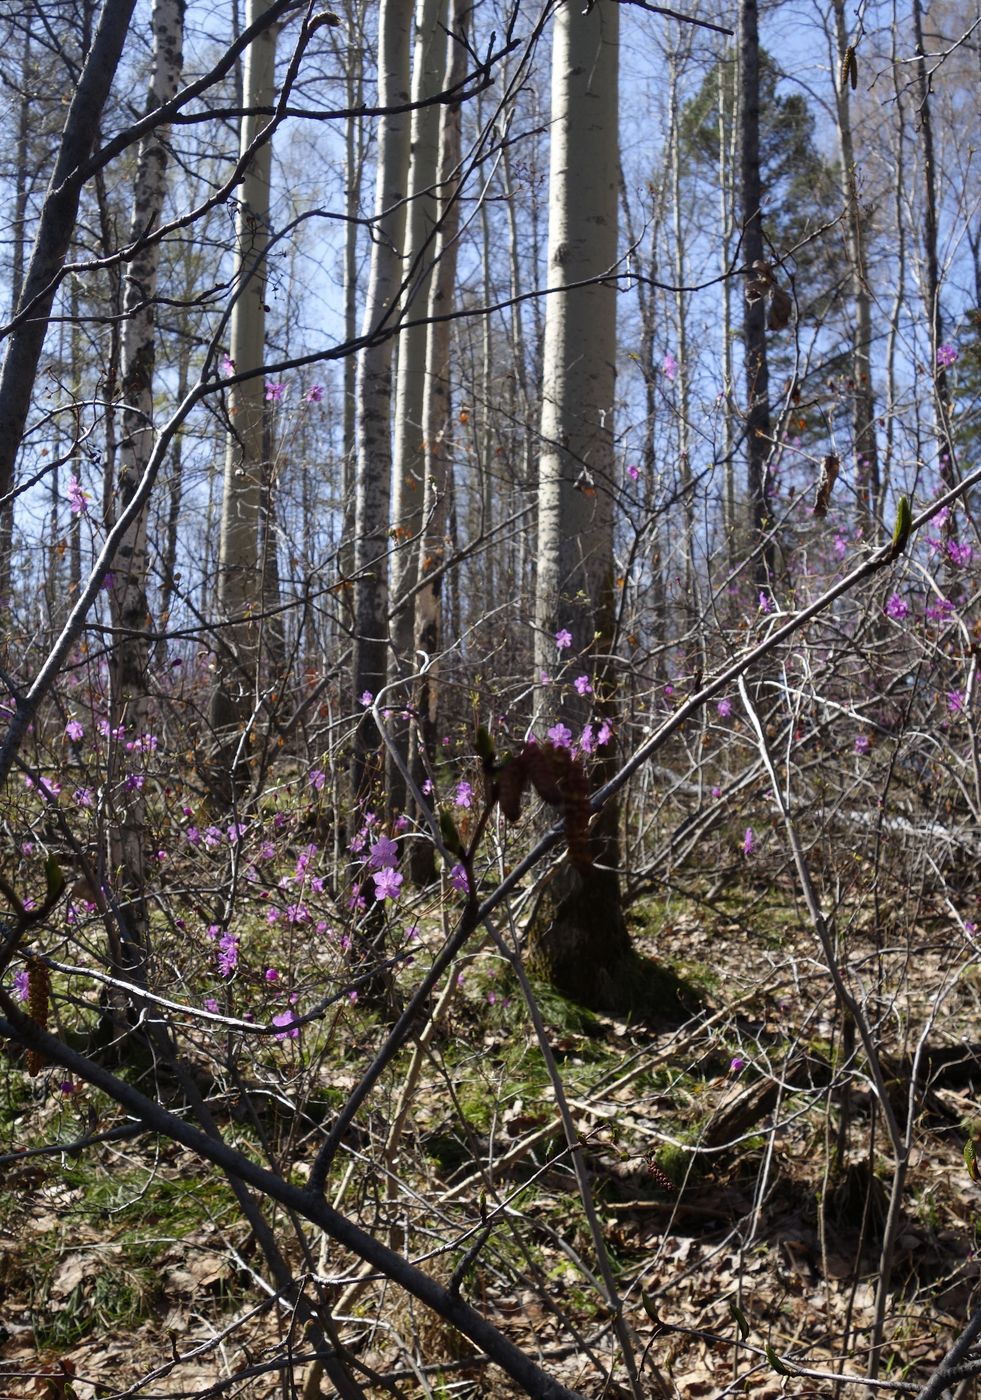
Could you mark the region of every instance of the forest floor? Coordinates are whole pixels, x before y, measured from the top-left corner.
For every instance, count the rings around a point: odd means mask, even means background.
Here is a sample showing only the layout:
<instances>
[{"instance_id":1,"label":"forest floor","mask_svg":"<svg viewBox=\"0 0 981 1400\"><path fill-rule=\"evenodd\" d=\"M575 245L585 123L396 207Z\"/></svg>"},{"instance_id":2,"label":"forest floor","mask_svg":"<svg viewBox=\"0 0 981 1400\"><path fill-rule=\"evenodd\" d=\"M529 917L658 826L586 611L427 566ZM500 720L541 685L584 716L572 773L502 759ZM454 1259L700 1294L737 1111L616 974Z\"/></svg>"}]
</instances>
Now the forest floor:
<instances>
[{"instance_id":1,"label":"forest floor","mask_svg":"<svg viewBox=\"0 0 981 1400\"><path fill-rule=\"evenodd\" d=\"M711 908L666 896L634 905L630 919L639 951L668 965L688 984L697 1009L644 1023L594 1015L543 991L540 1002L580 1135L617 1285L652 1395L655 1367L679 1397L715 1396L734 1388L757 1397L833 1394L830 1381L778 1373L765 1348L808 1368L866 1375L881 1243L893 1165L882 1117L838 1015L813 934L789 895L746 890ZM29 1156L0 1170L0 1395L61 1400L102 1396L268 1395L300 1393L305 1372L303 1330L256 1286L261 1263L231 1194L214 1170L174 1145L148 1135L69 1153ZM372 1133L384 1131L385 1105L372 1109L335 1198L367 1227L404 1243L412 1216L411 1254L447 1279L457 1258L423 1246L458 1232L477 1213L478 1156L507 1210L463 1293L553 1374L588 1395L627 1394L622 1363L606 1388L601 1373L617 1351L592 1245L557 1121L554 1097L517 990L486 951L471 963L413 1100L411 1126L398 1160L399 1210L387 1212L373 1163ZM953 948L940 910L901 932L850 930L842 956L864 981L902 1122L909 1098L909 1064L926 1018L936 1016L929 1045L939 1048L920 1088L878 1369L882 1377L914 1380L928 1374L973 1307L979 1276L977 1222L980 1193L964 1162L964 1144L977 1130L974 1086L981 1078L975 1053L981 969ZM403 1395L510 1395L512 1387L445 1326L377 1284L350 1299L341 1328L360 1361L391 1376ZM9 1060L0 1072L0 1151L8 1153L105 1131L119 1121L111 1103L49 1068L32 1080ZM355 1016L316 1069L335 1094L354 1083L369 1042ZM274 1156L292 1150L293 1177L300 1180L316 1134L298 1146L273 1097L262 1128ZM222 1126L231 1141L259 1155L258 1141L227 1096ZM351 1280L358 1270L337 1251L323 1250L317 1269ZM285 1349L293 1355L288 1376L262 1368Z\"/></svg>"}]
</instances>

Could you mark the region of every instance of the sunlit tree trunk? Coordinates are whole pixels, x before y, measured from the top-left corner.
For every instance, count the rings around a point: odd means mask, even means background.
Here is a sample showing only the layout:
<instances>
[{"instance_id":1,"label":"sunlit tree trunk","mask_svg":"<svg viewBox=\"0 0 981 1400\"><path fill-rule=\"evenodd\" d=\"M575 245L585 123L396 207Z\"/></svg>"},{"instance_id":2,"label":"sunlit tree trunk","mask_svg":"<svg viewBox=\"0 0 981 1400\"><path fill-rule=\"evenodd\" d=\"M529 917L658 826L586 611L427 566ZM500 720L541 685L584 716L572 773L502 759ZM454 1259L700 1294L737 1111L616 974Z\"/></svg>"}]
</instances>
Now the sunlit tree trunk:
<instances>
[{"instance_id":1,"label":"sunlit tree trunk","mask_svg":"<svg viewBox=\"0 0 981 1400\"><path fill-rule=\"evenodd\" d=\"M240 756L240 732L254 705L260 650L259 614L263 599L260 535L266 450L264 384L261 373L252 373L252 377L230 387L226 401L229 416L219 543L217 607L224 645L219 648L211 718L219 743L219 789L223 791ZM236 225L236 297L231 318L230 355L236 374L261 371L265 356L266 255L269 233L271 142L267 140L253 153L239 191ZM267 26L247 49L244 74L246 112L241 121L240 150L244 155L269 119L255 110L272 106L275 92L275 26ZM246 27L258 22L268 7L268 0L247 0Z\"/></svg>"},{"instance_id":2,"label":"sunlit tree trunk","mask_svg":"<svg viewBox=\"0 0 981 1400\"><path fill-rule=\"evenodd\" d=\"M125 285L120 387L122 401L118 480L112 509L116 515L128 509L153 447L153 406L155 347L155 315L160 245L154 242L139 250L129 264ZM113 727L123 724L133 743L151 730L149 681L150 617L147 590L147 513L145 508L134 520L117 550L109 599L112 622L116 632L110 656L110 709ZM122 777L115 790L110 831L110 867L117 894L124 937L133 949L145 949L147 937L145 846L146 810L138 772ZM172 99L182 72L184 0L155 0L151 17L155 57L146 106L148 113ZM133 244L159 223L165 195L167 174L167 128L159 128L139 146L129 241ZM133 769L139 770L141 749L133 751Z\"/></svg>"},{"instance_id":3,"label":"sunlit tree trunk","mask_svg":"<svg viewBox=\"0 0 981 1400\"><path fill-rule=\"evenodd\" d=\"M415 647L432 662L419 689L417 704L422 741L428 753L434 754L438 731L439 685L439 654L443 646L443 592L446 580L438 573L445 560L452 488L451 326L444 318L429 326L423 406L424 451L423 532L420 542L419 573L421 584L414 603ZM460 157L460 106L444 106L440 120L438 170L438 212L439 230L436 245L436 266L428 306L429 317L446 317L453 305L460 221L457 173ZM445 87L460 82L466 70L466 37L471 11L470 0L453 0L448 24L449 44L446 52Z\"/></svg>"},{"instance_id":4,"label":"sunlit tree trunk","mask_svg":"<svg viewBox=\"0 0 981 1400\"><path fill-rule=\"evenodd\" d=\"M353 687L352 706L358 712L364 692L374 696L385 685L389 650L388 589L389 524L392 460L391 417L393 336L398 310L396 303L401 280L409 148L410 120L406 112L389 111L379 120L375 212L363 334L375 338L359 355L357 405L357 465L355 498ZM409 99L409 46L412 12L411 0L383 0L379 20L378 104L386 109L406 104ZM356 732L351 784L356 802L365 796L381 773L380 739L371 717L365 716Z\"/></svg>"},{"instance_id":5,"label":"sunlit tree trunk","mask_svg":"<svg viewBox=\"0 0 981 1400\"><path fill-rule=\"evenodd\" d=\"M580 286L613 270L617 257L618 6L611 0L600 0L584 13L576 0L565 0L556 11L553 41L546 319L545 323L535 620L535 667L542 730L562 714L575 736L592 713L589 695L558 704L556 691L544 680L568 654L575 656L575 671L589 675L598 701L612 715L614 679L610 662L614 618L613 529L615 480L613 435L616 341L616 290L614 282ZM614 1003L620 990L614 985L630 947L621 909L616 870L580 870L567 860L555 868L528 930L530 954L543 972L563 991L585 1001ZM607 806L592 845L604 866L617 865L617 814L613 804ZM570 646L558 653L556 637L568 632Z\"/></svg>"},{"instance_id":6,"label":"sunlit tree trunk","mask_svg":"<svg viewBox=\"0 0 981 1400\"><path fill-rule=\"evenodd\" d=\"M761 298L744 301L744 359L746 394L745 431L747 466L747 489L749 548L760 550L755 575L761 586L773 583L773 544L760 543L771 526L767 473L771 431L766 330L766 302ZM760 168L760 67L757 0L741 0L739 29L740 63L739 73L742 240L743 261L751 278L756 275L756 265L765 260L761 205L762 191Z\"/></svg>"},{"instance_id":7,"label":"sunlit tree trunk","mask_svg":"<svg viewBox=\"0 0 981 1400\"><path fill-rule=\"evenodd\" d=\"M857 494L864 535L871 544L876 542L881 506L881 491L871 359L872 335L872 298L868 282L864 232L858 194L857 172L852 133L848 52L844 0L834 0L835 34L837 54L836 109L841 159L841 177L846 216L846 239L854 312L852 336L852 376L854 383L852 405L852 422Z\"/></svg>"},{"instance_id":8,"label":"sunlit tree trunk","mask_svg":"<svg viewBox=\"0 0 981 1400\"><path fill-rule=\"evenodd\" d=\"M395 546L391 560L391 596L394 607L418 579L419 552L418 537L423 517L423 480L425 472L425 438L423 419L428 329L424 323L433 277L437 213L436 181L441 107L433 104L416 108L411 117L407 220L403 261L404 307L408 320L421 322L403 331L399 341L394 420L394 464L392 518ZM416 0L415 43L412 79L412 102L423 103L441 90L444 73L446 0ZM412 670L414 607L411 599L394 613L392 629L393 649L390 661L390 679L394 680ZM393 809L403 806L405 798L404 780L396 763L388 763L387 796ZM394 736L404 757L408 752L408 726L400 721Z\"/></svg>"}]
</instances>

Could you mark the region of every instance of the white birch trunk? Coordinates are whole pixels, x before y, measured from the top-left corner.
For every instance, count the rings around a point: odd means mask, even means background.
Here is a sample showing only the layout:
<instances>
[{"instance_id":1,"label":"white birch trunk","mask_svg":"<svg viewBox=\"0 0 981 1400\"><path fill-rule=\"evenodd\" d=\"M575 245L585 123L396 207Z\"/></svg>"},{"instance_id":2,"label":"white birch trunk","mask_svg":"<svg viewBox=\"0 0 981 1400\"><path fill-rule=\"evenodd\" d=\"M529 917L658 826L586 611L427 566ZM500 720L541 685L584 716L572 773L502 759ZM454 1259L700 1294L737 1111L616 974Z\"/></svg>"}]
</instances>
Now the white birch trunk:
<instances>
[{"instance_id":1,"label":"white birch trunk","mask_svg":"<svg viewBox=\"0 0 981 1400\"><path fill-rule=\"evenodd\" d=\"M227 438L219 546L217 607L229 651L220 649L211 719L226 754L238 743L236 732L252 710L259 658L259 614L262 602L262 571L259 551L265 453L264 418L264 382L260 373L230 388L227 399L230 426ZM265 352L266 253L269 231L271 141L265 141L253 155L240 188L236 225L236 296L230 327L230 355L237 374L261 370ZM275 26L269 25L247 48L244 70L244 106L250 109L272 106L275 94ZM241 118L240 151L245 153L269 119L254 112ZM258 21L268 7L268 0L247 0L246 27Z\"/></svg>"},{"instance_id":2,"label":"white birch trunk","mask_svg":"<svg viewBox=\"0 0 981 1400\"><path fill-rule=\"evenodd\" d=\"M154 242L138 252L127 267L121 349L122 434L119 446L119 474L114 509L117 514L128 506L147 465L153 445L153 382L155 351L155 311L160 245ZM116 551L109 601L113 625L119 632L110 657L110 703L113 726L124 723L135 740L150 728L149 662L151 621L147 596L147 510L138 515ZM145 806L141 790L121 785L115 795L110 841L111 872L128 898L119 906L133 950L145 947L147 931L145 892ZM154 110L175 96L182 68L184 0L154 0L152 19L154 60L146 111ZM159 223L165 197L168 129L163 127L141 142L135 179L130 241L136 241Z\"/></svg>"},{"instance_id":3,"label":"white birch trunk","mask_svg":"<svg viewBox=\"0 0 981 1400\"><path fill-rule=\"evenodd\" d=\"M535 622L536 685L557 667L556 633L567 629L573 642L560 658L576 657L572 673L591 676L596 696L562 698L561 715L576 737L594 702L611 718L615 683L610 660L614 628L613 533L615 482L613 433L616 339L616 285L612 282L578 286L612 271L617 261L618 166L618 7L614 0L599 0L583 14L579 0L565 0L556 11L553 48L546 318L545 323ZM554 870L532 917L527 943L532 961L561 991L590 1004L612 1008L630 996L634 965L621 907L618 877L612 869L579 870L567 860ZM604 866L617 865L617 804L608 804L594 833L593 849ZM553 686L539 684L543 727L557 716Z\"/></svg>"},{"instance_id":4,"label":"white birch trunk","mask_svg":"<svg viewBox=\"0 0 981 1400\"><path fill-rule=\"evenodd\" d=\"M391 418L393 336L388 333L397 323L397 301L401 281L410 126L409 114L392 112L381 118L378 130L375 218L372 233L372 250L363 332L379 338L361 352L358 367L354 566L355 574L352 708L359 713L362 693L376 694L385 685L389 647L388 588L389 521L392 461ZM385 108L409 101L409 42L412 12L412 0L383 0L379 21L378 104ZM352 778L355 800L366 794L379 773L379 737L372 721L366 717L356 734Z\"/></svg>"}]
</instances>

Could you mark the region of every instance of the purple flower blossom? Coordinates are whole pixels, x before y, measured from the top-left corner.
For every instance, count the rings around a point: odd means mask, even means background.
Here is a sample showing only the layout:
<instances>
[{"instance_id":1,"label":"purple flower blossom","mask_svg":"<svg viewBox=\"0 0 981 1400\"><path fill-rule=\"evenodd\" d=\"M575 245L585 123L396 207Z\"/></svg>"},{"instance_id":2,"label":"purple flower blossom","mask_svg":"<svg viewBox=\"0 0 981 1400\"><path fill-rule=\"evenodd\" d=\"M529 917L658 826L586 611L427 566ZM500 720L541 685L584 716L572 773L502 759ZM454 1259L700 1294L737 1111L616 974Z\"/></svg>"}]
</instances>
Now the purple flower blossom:
<instances>
[{"instance_id":1,"label":"purple flower blossom","mask_svg":"<svg viewBox=\"0 0 981 1400\"><path fill-rule=\"evenodd\" d=\"M545 670L540 671L540 683L543 685L547 685L551 683L551 679L550 674Z\"/></svg>"},{"instance_id":2,"label":"purple flower blossom","mask_svg":"<svg viewBox=\"0 0 981 1400\"><path fill-rule=\"evenodd\" d=\"M14 974L12 985L14 996L21 1002L25 1002L29 999L30 985L30 975L27 969L23 969Z\"/></svg>"},{"instance_id":3,"label":"purple flower blossom","mask_svg":"<svg viewBox=\"0 0 981 1400\"><path fill-rule=\"evenodd\" d=\"M373 693L366 689L360 696L360 702L362 706L367 708L372 705L374 698Z\"/></svg>"},{"instance_id":4,"label":"purple flower blossom","mask_svg":"<svg viewBox=\"0 0 981 1400\"><path fill-rule=\"evenodd\" d=\"M678 367L678 362L670 350L665 355L662 364L662 369L665 376L669 381L673 382L675 378Z\"/></svg>"},{"instance_id":5,"label":"purple flower blossom","mask_svg":"<svg viewBox=\"0 0 981 1400\"><path fill-rule=\"evenodd\" d=\"M967 567L971 562L973 552L971 546L966 543L962 544L954 539L948 539L947 544L947 551L950 561L957 567Z\"/></svg>"},{"instance_id":6,"label":"purple flower blossom","mask_svg":"<svg viewBox=\"0 0 981 1400\"><path fill-rule=\"evenodd\" d=\"M283 400L285 390L285 386L282 382L272 381L266 381L265 386L265 401L277 403Z\"/></svg>"},{"instance_id":7,"label":"purple flower blossom","mask_svg":"<svg viewBox=\"0 0 981 1400\"><path fill-rule=\"evenodd\" d=\"M393 869L398 863L398 847L396 842L382 832L370 848L369 855L369 867L374 870Z\"/></svg>"},{"instance_id":8,"label":"purple flower blossom","mask_svg":"<svg viewBox=\"0 0 981 1400\"><path fill-rule=\"evenodd\" d=\"M926 616L928 620L935 622L942 622L947 620L954 610L953 603L944 596L933 601L926 609Z\"/></svg>"},{"instance_id":9,"label":"purple flower blossom","mask_svg":"<svg viewBox=\"0 0 981 1400\"><path fill-rule=\"evenodd\" d=\"M295 1024L296 1014L293 1010L287 1010L278 1014L272 1018L272 1024L278 1026L287 1028L276 1033L275 1037L276 1041L295 1040L300 1037L300 1026Z\"/></svg>"},{"instance_id":10,"label":"purple flower blossom","mask_svg":"<svg viewBox=\"0 0 981 1400\"><path fill-rule=\"evenodd\" d=\"M567 748L571 746L572 733L570 729L562 723L560 721L547 730L548 739L557 747L562 748Z\"/></svg>"},{"instance_id":11,"label":"purple flower blossom","mask_svg":"<svg viewBox=\"0 0 981 1400\"><path fill-rule=\"evenodd\" d=\"M467 781L461 780L457 785L454 799L456 807L469 809L472 805L473 795L473 789L471 784Z\"/></svg>"},{"instance_id":12,"label":"purple flower blossom","mask_svg":"<svg viewBox=\"0 0 981 1400\"><path fill-rule=\"evenodd\" d=\"M307 392L305 396L306 401L310 403L318 404L322 402L324 394L324 390L322 385L318 383L314 383Z\"/></svg>"},{"instance_id":13,"label":"purple flower blossom","mask_svg":"<svg viewBox=\"0 0 981 1400\"><path fill-rule=\"evenodd\" d=\"M287 906L285 913L286 922L291 925L301 925L311 922L311 916L306 906L302 903L298 903Z\"/></svg>"},{"instance_id":14,"label":"purple flower blossom","mask_svg":"<svg viewBox=\"0 0 981 1400\"><path fill-rule=\"evenodd\" d=\"M964 709L965 699L965 693L960 690L952 690L947 693L947 706L949 711L952 715L960 712Z\"/></svg>"},{"instance_id":15,"label":"purple flower blossom","mask_svg":"<svg viewBox=\"0 0 981 1400\"><path fill-rule=\"evenodd\" d=\"M574 679L574 686L577 692L581 697L593 693L593 687L588 676L581 675Z\"/></svg>"},{"instance_id":16,"label":"purple flower blossom","mask_svg":"<svg viewBox=\"0 0 981 1400\"><path fill-rule=\"evenodd\" d=\"M246 825L242 823L231 823L227 829L227 837L229 844L235 845L246 832Z\"/></svg>"},{"instance_id":17,"label":"purple flower blossom","mask_svg":"<svg viewBox=\"0 0 981 1400\"><path fill-rule=\"evenodd\" d=\"M274 967L268 967L264 973L264 979L266 982L273 983L279 980L279 971Z\"/></svg>"},{"instance_id":18,"label":"purple flower blossom","mask_svg":"<svg viewBox=\"0 0 981 1400\"><path fill-rule=\"evenodd\" d=\"M221 841L222 835L220 829L212 825L207 828L203 834L203 839L205 846L209 849L213 849L217 848Z\"/></svg>"},{"instance_id":19,"label":"purple flower blossom","mask_svg":"<svg viewBox=\"0 0 981 1400\"><path fill-rule=\"evenodd\" d=\"M324 787L326 780L326 775L324 771L317 769L312 769L309 775L309 781L312 788L316 791L321 791Z\"/></svg>"},{"instance_id":20,"label":"purple flower blossom","mask_svg":"<svg viewBox=\"0 0 981 1400\"><path fill-rule=\"evenodd\" d=\"M73 515L77 516L87 512L88 508L88 494L82 488L77 476L71 475L69 481L66 497Z\"/></svg>"},{"instance_id":21,"label":"purple flower blossom","mask_svg":"<svg viewBox=\"0 0 981 1400\"><path fill-rule=\"evenodd\" d=\"M185 838L192 847L198 846L201 842L201 834L198 828L192 825L185 830Z\"/></svg>"},{"instance_id":22,"label":"purple flower blossom","mask_svg":"<svg viewBox=\"0 0 981 1400\"><path fill-rule=\"evenodd\" d=\"M910 611L908 603L897 593L893 593L886 602L885 607L885 611L887 616L894 620L900 621L906 618Z\"/></svg>"},{"instance_id":23,"label":"purple flower blossom","mask_svg":"<svg viewBox=\"0 0 981 1400\"><path fill-rule=\"evenodd\" d=\"M640 469L635 465L629 465L627 468L627 472L632 481L636 482L639 478L640 474Z\"/></svg>"},{"instance_id":24,"label":"purple flower blossom","mask_svg":"<svg viewBox=\"0 0 981 1400\"><path fill-rule=\"evenodd\" d=\"M73 719L68 721L65 727L65 733L68 739L73 743L79 743L84 737L84 729L79 721Z\"/></svg>"},{"instance_id":25,"label":"purple flower blossom","mask_svg":"<svg viewBox=\"0 0 981 1400\"><path fill-rule=\"evenodd\" d=\"M561 628L555 635L556 648L560 651L570 648L573 642L572 634L565 628Z\"/></svg>"},{"instance_id":26,"label":"purple flower blossom","mask_svg":"<svg viewBox=\"0 0 981 1400\"><path fill-rule=\"evenodd\" d=\"M220 369L222 377L229 377L235 374L236 370L235 361L225 352L222 356L220 362Z\"/></svg>"},{"instance_id":27,"label":"purple flower blossom","mask_svg":"<svg viewBox=\"0 0 981 1400\"><path fill-rule=\"evenodd\" d=\"M835 554L840 558L843 558L847 552L848 547L847 542L840 533L835 535L833 546Z\"/></svg>"},{"instance_id":28,"label":"purple flower blossom","mask_svg":"<svg viewBox=\"0 0 981 1400\"><path fill-rule=\"evenodd\" d=\"M729 1069L732 1074L738 1075L747 1065L747 1061L741 1056L736 1055L731 1059Z\"/></svg>"},{"instance_id":29,"label":"purple flower blossom","mask_svg":"<svg viewBox=\"0 0 981 1400\"><path fill-rule=\"evenodd\" d=\"M863 733L857 736L854 742L854 750L856 754L862 756L869 752L871 745L871 740L867 734Z\"/></svg>"},{"instance_id":30,"label":"purple flower blossom","mask_svg":"<svg viewBox=\"0 0 981 1400\"><path fill-rule=\"evenodd\" d=\"M771 597L764 590L760 590L758 602L760 613L768 614L774 611L775 605Z\"/></svg>"},{"instance_id":31,"label":"purple flower blossom","mask_svg":"<svg viewBox=\"0 0 981 1400\"><path fill-rule=\"evenodd\" d=\"M375 894L376 900L382 900L390 899L395 902L399 897L404 876L392 867L387 867L375 872L372 876L375 886Z\"/></svg>"},{"instance_id":32,"label":"purple flower blossom","mask_svg":"<svg viewBox=\"0 0 981 1400\"><path fill-rule=\"evenodd\" d=\"M469 893L469 881L466 870L462 864L457 864L452 867L449 877L452 888L462 893Z\"/></svg>"},{"instance_id":33,"label":"purple flower blossom","mask_svg":"<svg viewBox=\"0 0 981 1400\"><path fill-rule=\"evenodd\" d=\"M715 799L719 799L721 796L721 788L718 786L713 786L711 789L711 796Z\"/></svg>"},{"instance_id":34,"label":"purple flower blossom","mask_svg":"<svg viewBox=\"0 0 981 1400\"><path fill-rule=\"evenodd\" d=\"M721 718L726 719L731 716L732 708L732 701L728 698L724 697L717 702L717 713Z\"/></svg>"},{"instance_id":35,"label":"purple flower blossom","mask_svg":"<svg viewBox=\"0 0 981 1400\"><path fill-rule=\"evenodd\" d=\"M754 835L752 827L747 827L745 833L743 844L743 851L746 856L750 856L754 849Z\"/></svg>"},{"instance_id":36,"label":"purple flower blossom","mask_svg":"<svg viewBox=\"0 0 981 1400\"><path fill-rule=\"evenodd\" d=\"M579 746L582 751L587 754L592 754L595 744L595 740L592 722L588 723L584 726L579 742Z\"/></svg>"},{"instance_id":37,"label":"purple flower blossom","mask_svg":"<svg viewBox=\"0 0 981 1400\"><path fill-rule=\"evenodd\" d=\"M938 347L936 354L936 359L938 367L946 369L952 366L958 359L959 353L956 347L951 344L947 343Z\"/></svg>"},{"instance_id":38,"label":"purple flower blossom","mask_svg":"<svg viewBox=\"0 0 981 1400\"><path fill-rule=\"evenodd\" d=\"M609 722L604 720L597 735L597 743L598 747L604 747L610 740L613 733L612 727Z\"/></svg>"},{"instance_id":39,"label":"purple flower blossom","mask_svg":"<svg viewBox=\"0 0 981 1400\"><path fill-rule=\"evenodd\" d=\"M73 802L78 806L83 807L90 807L94 804L91 790L86 787L79 787L73 792L72 797Z\"/></svg>"},{"instance_id":40,"label":"purple flower blossom","mask_svg":"<svg viewBox=\"0 0 981 1400\"><path fill-rule=\"evenodd\" d=\"M219 974L224 977L229 977L237 966L239 950L237 937L228 932L224 932L219 941L217 960Z\"/></svg>"},{"instance_id":41,"label":"purple flower blossom","mask_svg":"<svg viewBox=\"0 0 981 1400\"><path fill-rule=\"evenodd\" d=\"M362 911L366 908L366 903L362 893L360 883L354 882L351 887L351 892L347 902L347 908L353 912Z\"/></svg>"}]
</instances>

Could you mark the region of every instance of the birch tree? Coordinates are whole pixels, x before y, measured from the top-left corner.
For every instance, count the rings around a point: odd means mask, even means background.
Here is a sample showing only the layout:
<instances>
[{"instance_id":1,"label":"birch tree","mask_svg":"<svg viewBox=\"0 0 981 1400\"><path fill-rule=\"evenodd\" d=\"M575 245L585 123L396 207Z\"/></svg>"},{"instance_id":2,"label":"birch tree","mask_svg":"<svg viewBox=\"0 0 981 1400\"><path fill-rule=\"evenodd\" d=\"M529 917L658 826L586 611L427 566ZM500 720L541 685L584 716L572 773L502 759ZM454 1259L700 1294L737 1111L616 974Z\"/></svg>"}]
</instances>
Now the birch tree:
<instances>
[{"instance_id":1,"label":"birch tree","mask_svg":"<svg viewBox=\"0 0 981 1400\"><path fill-rule=\"evenodd\" d=\"M539 481L537 584L535 602L535 674L542 713L548 717L552 691L542 678L556 670L557 648L575 655L575 669L589 675L596 698L612 713L614 459L613 428L616 340L616 286L603 278L613 270L617 259L618 158L618 7L614 0L600 0L583 14L576 0L565 0L556 11L553 44L546 311ZM614 1002L622 989L614 986L630 947L620 906L618 878L613 868L580 870L565 862L555 868L533 918L530 939L534 958L559 988L587 1002ZM605 809L593 842L604 867L616 867L616 804ZM591 716L590 697L577 695L562 712L579 730Z\"/></svg>"},{"instance_id":2,"label":"birch tree","mask_svg":"<svg viewBox=\"0 0 981 1400\"><path fill-rule=\"evenodd\" d=\"M375 207L370 268L363 327L368 343L360 355L358 368L354 567L353 706L360 709L364 693L375 695L385 685L389 647L388 604L388 566L392 457L391 420L393 335L401 277L409 151L410 120L407 112L393 110L409 101L409 45L412 11L412 0L383 0L379 18L378 106L388 109L379 121ZM351 783L356 797L365 794L376 773L379 739L373 721L366 715L356 734Z\"/></svg>"},{"instance_id":3,"label":"birch tree","mask_svg":"<svg viewBox=\"0 0 981 1400\"><path fill-rule=\"evenodd\" d=\"M233 372L250 376L230 386L227 397L228 422L218 564L218 613L223 624L230 624L220 647L211 721L221 740L227 763L239 744L237 732L252 709L259 658L259 614L262 603L262 572L260 564L260 525L265 469L265 425L264 386L260 371L265 358L266 254L269 238L271 142L266 139L253 152L240 189L236 221L236 292L230 327L230 356ZM275 25L267 25L248 47L244 68L245 111L240 128L240 154L250 150L269 118L262 113L272 105L275 89ZM247 0L246 27L258 22L269 7L268 0Z\"/></svg>"},{"instance_id":4,"label":"birch tree","mask_svg":"<svg viewBox=\"0 0 981 1400\"><path fill-rule=\"evenodd\" d=\"M148 463L153 442L153 404L155 348L155 313L160 243L139 241L158 224L164 203L167 166L167 128L154 130L139 146L129 243L139 248L130 264L125 293L121 367L122 419L116 511L126 511ZM118 638L110 657L110 698L113 727L125 723L137 744L149 729L149 608L147 596L147 513L145 508L133 520L118 549L109 609ZM145 813L141 789L124 783L119 786L112 837L111 861L127 893L127 932L137 948L146 945ZM145 109L150 113L175 96L182 66L184 0L155 0L151 20L154 46L153 67Z\"/></svg>"}]
</instances>

